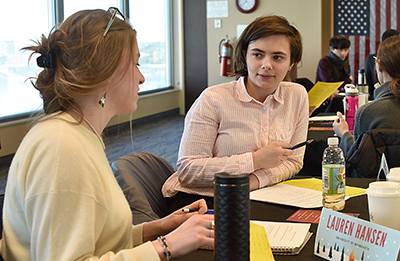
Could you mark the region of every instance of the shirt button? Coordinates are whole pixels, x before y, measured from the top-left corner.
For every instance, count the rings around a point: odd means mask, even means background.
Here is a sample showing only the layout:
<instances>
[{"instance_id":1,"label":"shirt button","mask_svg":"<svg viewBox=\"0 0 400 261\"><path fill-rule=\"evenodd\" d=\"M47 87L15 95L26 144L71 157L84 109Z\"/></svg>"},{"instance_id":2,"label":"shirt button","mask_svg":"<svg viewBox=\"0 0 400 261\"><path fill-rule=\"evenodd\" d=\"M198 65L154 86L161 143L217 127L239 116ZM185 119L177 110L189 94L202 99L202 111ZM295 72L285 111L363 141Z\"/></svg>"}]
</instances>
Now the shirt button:
<instances>
[{"instance_id":1,"label":"shirt button","mask_svg":"<svg viewBox=\"0 0 400 261\"><path fill-rule=\"evenodd\" d=\"M263 128L263 132L266 132L268 130L265 128Z\"/></svg>"}]
</instances>

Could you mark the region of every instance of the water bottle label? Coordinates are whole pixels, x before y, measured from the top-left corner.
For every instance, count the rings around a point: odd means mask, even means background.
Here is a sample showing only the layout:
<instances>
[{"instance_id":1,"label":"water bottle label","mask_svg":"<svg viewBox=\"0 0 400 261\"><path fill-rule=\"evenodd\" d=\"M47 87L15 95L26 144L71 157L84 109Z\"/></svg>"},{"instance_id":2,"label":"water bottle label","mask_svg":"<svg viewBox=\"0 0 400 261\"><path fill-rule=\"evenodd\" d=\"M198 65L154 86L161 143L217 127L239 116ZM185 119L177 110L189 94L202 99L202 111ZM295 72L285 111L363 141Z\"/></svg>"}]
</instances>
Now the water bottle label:
<instances>
[{"instance_id":1,"label":"water bottle label","mask_svg":"<svg viewBox=\"0 0 400 261\"><path fill-rule=\"evenodd\" d=\"M339 167L323 166L322 170L323 188L323 193L329 195L335 195L344 194L345 192L345 167L342 165Z\"/></svg>"}]
</instances>

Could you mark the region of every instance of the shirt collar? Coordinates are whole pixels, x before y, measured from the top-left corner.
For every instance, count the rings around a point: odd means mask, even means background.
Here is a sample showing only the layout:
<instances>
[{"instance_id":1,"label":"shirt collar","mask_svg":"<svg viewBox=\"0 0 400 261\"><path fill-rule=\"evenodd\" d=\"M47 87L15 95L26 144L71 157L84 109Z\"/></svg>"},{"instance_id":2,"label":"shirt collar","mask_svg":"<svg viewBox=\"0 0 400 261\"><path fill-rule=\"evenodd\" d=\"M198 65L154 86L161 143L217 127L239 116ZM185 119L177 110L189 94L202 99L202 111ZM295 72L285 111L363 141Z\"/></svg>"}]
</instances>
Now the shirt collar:
<instances>
[{"instance_id":1,"label":"shirt collar","mask_svg":"<svg viewBox=\"0 0 400 261\"><path fill-rule=\"evenodd\" d=\"M393 95L390 91L389 86L390 82L386 82L374 90L374 99L376 100L383 97L391 96Z\"/></svg>"},{"instance_id":2,"label":"shirt collar","mask_svg":"<svg viewBox=\"0 0 400 261\"><path fill-rule=\"evenodd\" d=\"M105 145L103 140L101 136L96 132L94 132L85 127L76 120L68 113L62 111L58 111L58 112L53 113L44 117L43 119L50 118L52 117L61 119L65 121L73 124L80 128L85 132L87 132L91 135L95 135L101 144L101 145L103 148L104 151L105 149Z\"/></svg>"},{"instance_id":3,"label":"shirt collar","mask_svg":"<svg viewBox=\"0 0 400 261\"><path fill-rule=\"evenodd\" d=\"M256 102L256 103L260 103L260 102L256 100L248 94L245 84L245 81L246 77L242 75L237 82L238 86L237 90L238 96L240 101L245 102L251 102L252 100ZM279 103L284 104L284 100L283 93L282 82L278 87L274 93L267 97L263 103L264 105L270 96L271 98L269 99L273 99L275 100Z\"/></svg>"}]
</instances>

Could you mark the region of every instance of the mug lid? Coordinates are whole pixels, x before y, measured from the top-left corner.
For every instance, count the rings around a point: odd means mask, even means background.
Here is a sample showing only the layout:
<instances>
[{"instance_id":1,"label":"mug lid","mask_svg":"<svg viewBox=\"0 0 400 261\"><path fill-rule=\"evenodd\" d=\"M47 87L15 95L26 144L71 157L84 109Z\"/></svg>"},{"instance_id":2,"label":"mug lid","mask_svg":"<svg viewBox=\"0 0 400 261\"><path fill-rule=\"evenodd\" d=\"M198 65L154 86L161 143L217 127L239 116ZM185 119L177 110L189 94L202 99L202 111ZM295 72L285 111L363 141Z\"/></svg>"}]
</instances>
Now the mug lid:
<instances>
[{"instance_id":1,"label":"mug lid","mask_svg":"<svg viewBox=\"0 0 400 261\"><path fill-rule=\"evenodd\" d=\"M367 194L382 194L386 195L393 194L399 194L400 196L400 183L396 182L386 181L379 181L375 182L371 182L369 185L368 189L366 190Z\"/></svg>"},{"instance_id":2,"label":"mug lid","mask_svg":"<svg viewBox=\"0 0 400 261\"><path fill-rule=\"evenodd\" d=\"M393 167L395 168L391 168L389 174L387 175L391 175L393 177L400 177L400 167Z\"/></svg>"},{"instance_id":3,"label":"mug lid","mask_svg":"<svg viewBox=\"0 0 400 261\"><path fill-rule=\"evenodd\" d=\"M235 186L242 185L248 185L249 183L249 174L243 174L235 175L231 175L225 172L220 172L222 173L218 173L214 174L214 184L219 185L237 185Z\"/></svg>"}]
</instances>

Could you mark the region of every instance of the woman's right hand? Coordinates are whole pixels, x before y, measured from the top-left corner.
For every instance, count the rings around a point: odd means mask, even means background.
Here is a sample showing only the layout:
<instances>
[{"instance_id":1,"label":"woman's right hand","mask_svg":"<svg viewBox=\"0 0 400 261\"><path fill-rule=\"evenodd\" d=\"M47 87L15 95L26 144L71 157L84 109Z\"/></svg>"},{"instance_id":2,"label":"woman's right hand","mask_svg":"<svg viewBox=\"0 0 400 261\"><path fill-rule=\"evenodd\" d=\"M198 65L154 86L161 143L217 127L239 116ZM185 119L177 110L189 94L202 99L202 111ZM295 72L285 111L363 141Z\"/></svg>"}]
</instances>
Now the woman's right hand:
<instances>
[{"instance_id":1,"label":"woman's right hand","mask_svg":"<svg viewBox=\"0 0 400 261\"><path fill-rule=\"evenodd\" d=\"M263 168L265 169L272 168L278 166L290 156L293 154L293 151L289 149L292 146L286 142L274 142L254 152L253 153L253 161L255 169L259 169Z\"/></svg>"},{"instance_id":2,"label":"woman's right hand","mask_svg":"<svg viewBox=\"0 0 400 261\"><path fill-rule=\"evenodd\" d=\"M349 131L348 123L347 122L343 116L341 112L337 112L337 114L338 118L334 120L333 124L332 124L335 134L341 138L344 134L345 133Z\"/></svg>"},{"instance_id":3,"label":"woman's right hand","mask_svg":"<svg viewBox=\"0 0 400 261\"><path fill-rule=\"evenodd\" d=\"M214 229L213 225L214 221L214 215L210 214L195 214L187 220L180 226L169 234L165 236L166 242L170 251L172 258L180 258L199 248L204 246L209 247L214 247ZM153 240L153 244L161 244L158 242Z\"/></svg>"}]
</instances>

